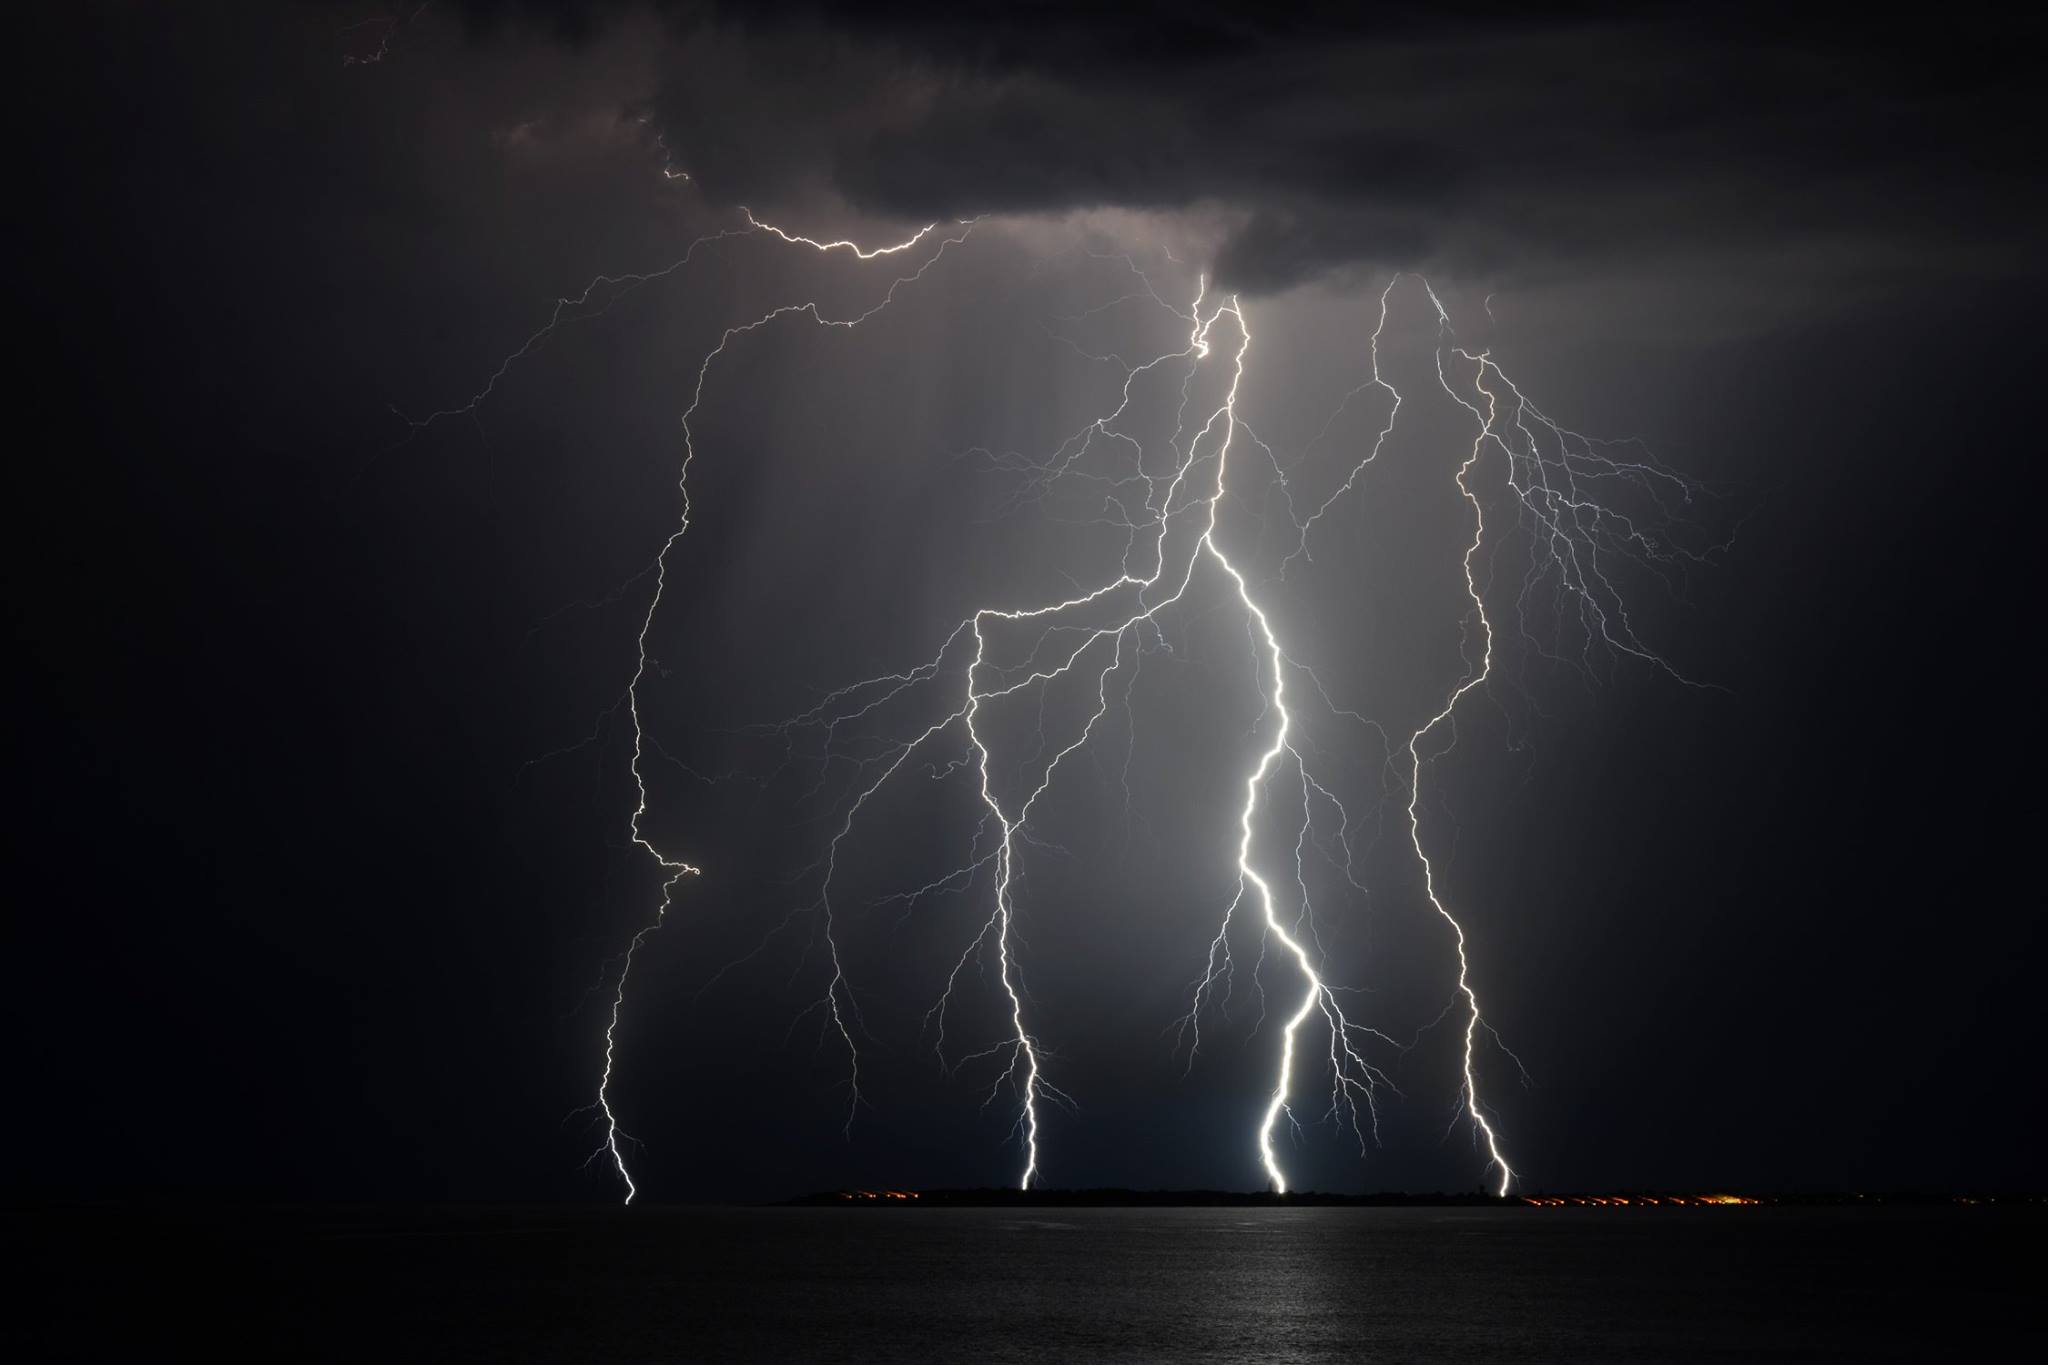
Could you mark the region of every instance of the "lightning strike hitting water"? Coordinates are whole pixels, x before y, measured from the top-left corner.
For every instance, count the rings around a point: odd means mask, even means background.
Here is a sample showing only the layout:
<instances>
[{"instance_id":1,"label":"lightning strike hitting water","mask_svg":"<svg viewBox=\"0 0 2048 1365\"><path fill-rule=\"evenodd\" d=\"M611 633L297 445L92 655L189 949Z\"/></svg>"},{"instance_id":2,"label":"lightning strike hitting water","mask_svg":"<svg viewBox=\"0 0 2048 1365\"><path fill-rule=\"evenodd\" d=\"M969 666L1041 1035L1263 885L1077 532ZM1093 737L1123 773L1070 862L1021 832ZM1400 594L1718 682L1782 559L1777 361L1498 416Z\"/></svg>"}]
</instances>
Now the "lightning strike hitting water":
<instances>
[{"instance_id":1,"label":"lightning strike hitting water","mask_svg":"<svg viewBox=\"0 0 2048 1365\"><path fill-rule=\"evenodd\" d=\"M983 605L952 627L924 663L838 688L805 713L755 732L778 738L789 755L799 734L817 737L822 791L828 762L850 763L854 776L819 864L815 898L787 913L760 945L806 917L825 950L826 984L808 1009L845 1051L848 1131L861 1110L861 1009L841 951L836 891L841 854L880 791L922 755L935 782L966 776L980 818L962 863L915 888L882 897L910 908L928 896L965 893L992 867L990 899L923 1020L942 1070L994 1062L982 1106L1012 1093L1021 1189L1041 1179L1044 1105L1074 1105L1047 1073L1054 1056L1032 1030L1018 932L1023 853L1038 845L1030 822L1068 759L1088 745L1112 707L1117 677L1127 715L1148 639L1165 648L1164 616L1211 577L1247 628L1266 739L1243 772L1234 832L1219 835L1235 881L1177 1030L1191 1072L1202 1049L1202 1019L1226 1005L1237 974L1230 941L1241 909L1251 912L1261 949L1250 975L1264 1002L1261 968L1269 944L1300 982L1280 1029L1276 1067L1253 1145L1270 1189L1290 1188L1276 1140L1283 1117L1298 1132L1294 1104L1305 1030L1317 1020L1330 1082L1325 1119L1349 1128L1364 1153L1379 1127L1378 1094L1393 1083L1368 1049L1408 1046L1349 1016L1325 970L1304 860L1322 811L1335 812L1343 878L1362 894L1349 843L1355 819L1305 758L1290 676L1309 684L1307 700L1390 741L1376 722L1340 703L1287 645L1260 595L1311 555L1312 534L1383 454L1406 400L1381 370L1381 345L1399 275L1380 290L1367 379L1351 390L1302 454L1323 442L1351 400L1375 388L1386 395L1387 413L1368 449L1306 517L1295 518L1288 471L1238 412L1252 333L1238 298L1212 302L1204 279L1186 309L1172 305L1130 256L1119 257L1143 285L1070 321L1132 301L1160 308L1187 324L1183 344L1135 364L1073 348L1123 371L1115 403L1041 456L972 451L1018 481L1011 508L1042 502L1063 482L1101 490L1100 524L1122 532L1121 562L1108 578L1049 601ZM1477 426L1452 479L1473 520L1459 564L1479 651L1439 707L1404 742L1407 835L1430 910L1449 928L1455 965L1451 1005L1463 1018L1460 1103L1499 1195L1516 1177L1480 1088L1481 1042L1500 1042L1480 1010L1466 930L1448 907L1422 825L1424 767L1455 742L1459 703L1494 677L1495 628L1475 561L1500 553L1474 475L1490 447L1505 455L1507 493L1531 555L1514 613L1535 652L1589 672L1600 649L1676 671L1640 640L1609 567L1621 555L1663 574L1707 558L1672 539L1666 526L1695 490L1636 448L1628 457L1545 418L1485 353L1459 348L1435 289L1418 280L1437 315L1436 373L1442 390ZM475 415L509 370L569 321L603 311L624 292L681 270L703 245L752 234L862 264L928 249L865 309L829 317L815 299L786 303L725 329L699 362L682 426L678 521L645 572L654 584L637 636L637 662L622 700L632 728L630 840L660 869L660 900L620 957L594 1103L604 1136L592 1159L607 1157L631 1202L637 1194L612 1101L620 1022L636 952L664 922L681 882L699 868L648 835L647 737L640 706L673 551L690 527L694 423L716 360L749 334L796 314L825 329L853 329L880 313L974 232L978 219L874 248L785 231L741 209L747 225L698 238L673 265L647 274L598 277L505 360L470 401L411 424ZM1258 584L1219 532L1219 508L1232 493L1233 453L1247 442L1267 457L1295 537L1273 580ZM948 1019L967 968L992 953L1003 1036L960 1053L949 1044ZM1162 385L1175 415L1163 470L1128 424L1141 386ZM1082 684L1086 716L1062 741L1047 737L1047 697L1071 681ZM1009 758L999 712L1036 701L1038 752ZM849 753L840 747L849 730L919 707L926 717ZM1291 816L1292 874L1276 873L1270 822ZM1645 495L1652 511L1626 515L1596 495L1614 485ZM1549 584L1551 639L1529 631ZM1561 652L1568 619L1583 642L1575 659ZM1283 883L1299 903L1283 914ZM1198 383L1221 391L1197 400Z\"/></svg>"}]
</instances>

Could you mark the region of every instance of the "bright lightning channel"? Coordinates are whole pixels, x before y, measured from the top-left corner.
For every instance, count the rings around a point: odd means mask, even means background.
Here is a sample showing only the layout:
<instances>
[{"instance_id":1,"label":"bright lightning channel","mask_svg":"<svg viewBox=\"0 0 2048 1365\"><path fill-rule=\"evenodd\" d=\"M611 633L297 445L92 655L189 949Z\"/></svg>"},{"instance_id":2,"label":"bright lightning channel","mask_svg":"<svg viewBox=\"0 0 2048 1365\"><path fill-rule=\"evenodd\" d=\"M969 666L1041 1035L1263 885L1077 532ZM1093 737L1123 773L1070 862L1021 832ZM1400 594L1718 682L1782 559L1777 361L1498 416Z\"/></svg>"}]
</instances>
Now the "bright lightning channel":
<instances>
[{"instance_id":1,"label":"bright lightning channel","mask_svg":"<svg viewBox=\"0 0 2048 1365\"><path fill-rule=\"evenodd\" d=\"M832 724L869 711L936 676L963 635L974 642L955 709L886 753L878 774L853 800L826 862L828 891L837 849L857 811L922 747L959 725L970 753L980 801L999 830L993 905L960 955L928 1017L942 1064L950 1067L993 1054L1007 1059L988 1096L1010 1083L1019 1097L1015 1131L1024 1152L1017 1185L1028 1190L1040 1174L1040 1102L1067 1098L1046 1080L1042 1048L1026 1025L1014 958L1015 867L1030 814L1067 758L1088 742L1109 706L1109 677L1124 665L1129 643L1188 593L1200 563L1209 562L1225 578L1261 642L1267 669L1266 710L1278 720L1272 741L1246 775L1235 843L1240 902L1248 888L1259 906L1264 932L1280 943L1302 973L1305 994L1283 1029L1281 1062L1257 1144L1269 1182L1278 1191L1288 1187L1272 1141L1291 1094L1298 1032L1319 1009L1330 1026L1334 1110L1345 1107L1356 1129L1361 1100L1370 1112L1373 1089L1386 1078L1352 1043L1353 1033L1385 1036L1350 1022L1303 942L1282 920L1269 876L1257 866L1255 823L1261 802L1284 756L1299 764L1304 791L1328 792L1312 778L1294 745L1284 677L1292 663L1248 579L1218 539L1218 510L1229 488L1229 459L1242 424L1236 410L1252 334L1236 297L1208 308L1205 284L1182 316L1191 323L1185 346L1127 369L1116 408L1075 432L1036 468L1041 485L1071 472L1095 440L1139 445L1118 428L1138 378L1174 361L1183 362L1181 422L1170 443L1176 460L1169 478L1143 468L1121 483L1143 487L1142 515L1122 520L1129 532L1121 574L1091 590L1035 607L981 608L952 632L937 656L913 670L853 684L826 700ZM983 708L1079 670L1095 652L1094 708L1076 736L1047 760L1036 785L1012 810L995 790L989 741L981 727ZM992 942L1011 1029L1006 1041L950 1061L946 1057L946 1014L963 969ZM1227 317L1236 334L1226 392L1191 435L1185 408L1195 375L1214 348L1213 331ZM1039 626L1020 678L996 667L990 657L990 633L997 625ZM1215 945L1187 1023L1191 1057L1199 1045L1199 1013L1219 974ZM1125 598L1131 599L1103 625L1073 625L1072 617ZM1079 641L1039 658L1055 631L1079 631ZM1192 529L1182 555L1169 556L1169 542L1183 525ZM911 894L969 875L985 856ZM1214 473L1198 491L1199 470L1213 462ZM791 724L819 723L816 708ZM858 701L857 709L830 710L839 700ZM833 947L834 986L844 980Z\"/></svg>"},{"instance_id":2,"label":"bright lightning channel","mask_svg":"<svg viewBox=\"0 0 2048 1365\"><path fill-rule=\"evenodd\" d=\"M1275 1141L1283 1118L1297 1126L1293 1105L1301 1031L1321 1014L1332 1086L1325 1117L1348 1125L1363 1151L1378 1127L1377 1091L1394 1086L1365 1048L1406 1045L1348 1017L1323 970L1303 861L1320 801L1337 813L1345 879L1362 892L1350 859L1351 815L1302 756L1287 677L1303 677L1333 715L1379 727L1332 701L1322 682L1285 647L1249 576L1218 539L1218 521L1240 432L1269 456L1284 494L1288 475L1237 411L1252 334L1238 298L1211 304L1205 278L1186 309L1171 305L1129 256L1122 257L1144 287L1093 311L1146 299L1189 324L1184 345L1135 365L1101 355L1124 370L1117 402L1039 459L977 451L1023 479L1018 499L1030 502L1067 477L1105 485L1103 522L1126 535L1119 573L1091 589L1035 605L981 607L955 625L935 655L913 668L847 685L770 733L822 730L828 758L843 728L960 673L938 718L854 761L853 793L824 852L816 899L792 913L816 916L830 970L813 1005L846 1051L849 1131L862 1105L859 1006L839 948L834 888L840 851L874 796L923 751L958 745L934 778L967 773L983 814L967 863L893 899L904 903L969 886L992 865L992 900L924 1018L942 1069L997 1058L984 1109L1008 1087L1017 1098L1012 1132L1023 1152L1016 1185L1029 1190L1041 1177L1042 1104L1074 1104L1046 1073L1050 1054L1029 1027L1016 932L1020 849L1033 842L1029 821L1066 760L1087 745L1111 707L1111 678L1128 668L1127 710L1148 629L1163 646L1160 614L1184 600L1204 562L1225 582L1254 639L1255 672L1271 737L1247 768L1233 836L1235 884L1179 1027L1190 1071L1201 1048L1201 1020L1233 987L1232 925L1249 898L1256 908L1261 948L1276 942L1302 983L1281 1030L1279 1058L1254 1145L1270 1189L1290 1189ZM1653 522L1611 509L1595 492L1619 483L1644 493L1666 519L1697 490L1638 449L1627 458L1544 417L1486 354L1458 347L1444 306L1424 279L1439 325L1434 365L1441 388L1478 426L1454 479L1474 523L1460 563L1480 655L1443 702L1404 742L1407 831L1431 908L1451 930L1457 966L1453 1006L1463 1011L1460 1102L1501 1196L1516 1178L1479 1088L1480 1033L1499 1044L1474 987L1466 931L1445 903L1421 827L1421 783L1438 732L1455 733L1459 703L1493 678L1495 629L1474 563L1491 545L1485 506L1469 480L1489 443L1506 455L1508 492L1533 551L1515 613L1536 653L1589 671L1596 647L1649 662L1687 682L1640 638L1601 556L1626 556L1663 574L1705 561ZM665 921L680 884L700 868L649 837L641 693L652 659L648 642L668 585L670 556L690 527L694 425L714 363L737 340L794 314L828 329L854 329L881 312L973 232L979 220L964 220L864 311L827 317L815 299L789 303L727 328L700 360L682 425L678 520L646 571L655 581L636 639L637 663L622 700L633 730L631 839L659 868L662 889L652 917L631 936L620 959L594 1104L605 1135L590 1160L608 1159L631 1202L638 1195L612 1100L620 1023L636 952ZM937 223L877 248L788 232L741 208L747 226L701 236L669 267L639 275L602 276L558 304L546 324L503 360L470 401L409 423L414 428L477 412L507 373L567 322L601 312L626 291L681 270L705 244L750 233L865 263L914 251L940 230ZM996 776L989 709L1077 674L1093 674L1094 707L1073 738L1050 755L1029 792L1007 799ZM1398 275L1379 293L1368 378L1349 392L1304 453L1321 443L1352 398L1372 387L1387 394L1388 413L1367 451L1307 518L1292 518L1298 539L1278 569L1309 559L1316 525L1359 484L1392 435L1405 398L1380 371L1380 348ZM1006 1031L993 1045L951 1056L946 1018L964 970L992 947ZM1258 829L1283 770L1300 778L1293 875L1300 906L1291 926L1283 916ZM1141 379L1180 374L1169 474L1148 467L1144 442L1121 427ZM1546 582L1556 604L1574 605L1583 644L1576 660L1529 634L1525 610ZM1198 423L1188 420L1194 382L1218 346L1213 333L1229 318L1228 385ZM1098 448L1132 455L1131 472L1114 478L1081 469ZM1019 663L1000 662L997 639L1035 629ZM1447 367L1446 353L1474 367L1467 398Z\"/></svg>"},{"instance_id":3,"label":"bright lightning channel","mask_svg":"<svg viewBox=\"0 0 2048 1365\"><path fill-rule=\"evenodd\" d=\"M647 741L640 710L641 690L651 662L648 639L662 605L671 553L689 530L692 511L687 477L695 454L692 426L713 364L734 340L789 316L803 315L822 328L851 330L888 308L903 287L919 282L949 250L971 235L976 220L965 220L957 233L947 234L915 270L894 278L880 299L864 310L846 317L827 316L815 299L778 306L747 322L728 327L700 361L690 403L682 415L683 457L677 479L679 519L651 562L654 587L636 637L636 664L624 698L632 732L631 771L637 798L628 824L632 844L644 851L659 870L662 886L653 917L631 936L622 955L604 1035L604 1059L592 1107L601 1118L603 1137L590 1159L607 1158L625 1188L624 1202L630 1205L640 1192L628 1165L623 1143L629 1141L612 1103L620 1023L635 957L648 938L664 924L680 882L700 874L699 865L661 849L647 834L648 790L643 766ZM601 313L626 292L683 270L707 244L746 234L762 234L828 254L842 250L863 261L910 252L939 228L929 223L901 242L870 249L849 241L821 242L765 222L743 209L747 224L698 237L671 265L645 273L597 276L577 294L560 298L547 322L500 362L483 387L465 403L406 421L415 432L446 418L475 417L511 368L537 350L565 324ZM836 1027L857 1060L857 1052L840 1006L844 976L837 971L835 944L835 977L826 997Z\"/></svg>"}]
</instances>

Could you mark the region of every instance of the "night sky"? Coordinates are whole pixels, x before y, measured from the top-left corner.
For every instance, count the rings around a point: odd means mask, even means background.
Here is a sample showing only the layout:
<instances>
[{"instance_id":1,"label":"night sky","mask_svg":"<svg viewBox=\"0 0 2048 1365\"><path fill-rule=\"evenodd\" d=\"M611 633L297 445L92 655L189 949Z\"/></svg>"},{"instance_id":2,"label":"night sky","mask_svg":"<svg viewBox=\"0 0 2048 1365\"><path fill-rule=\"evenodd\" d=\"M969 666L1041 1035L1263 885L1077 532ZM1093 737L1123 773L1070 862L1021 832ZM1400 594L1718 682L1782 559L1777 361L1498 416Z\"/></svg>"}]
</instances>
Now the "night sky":
<instances>
[{"instance_id":1,"label":"night sky","mask_svg":"<svg viewBox=\"0 0 2048 1365\"><path fill-rule=\"evenodd\" d=\"M973 811L921 778L885 807L841 870L848 963L871 1033L850 1137L844 1055L811 1012L826 970L810 918L818 860L844 812L845 769L788 768L760 730L852 681L920 663L976 605L1063 597L1107 562L1084 495L1029 508L980 450L1043 452L1097 411L1117 372L1081 353L1174 349L1174 322L1140 300L1127 255L1186 306L1198 272L1239 297L1252 331L1242 415L1313 503L1338 485L1386 415L1364 383L1381 289L1400 271L1382 347L1407 423L1290 576L1270 467L1222 524L1331 690L1405 737L1457 684L1467 508L1452 480L1472 427L1433 383L1429 278L1460 328L1560 423L1647 444L1702 488L1683 533L1718 550L1669 589L1631 578L1635 627L1695 688L1633 658L1550 666L1506 626L1497 682L1460 707L1458 747L1426 776L1425 821L1488 1015L1530 1074L1484 1052L1486 1093L1528 1188L2036 1188L2041 1082L2036 626L2040 198L2033 114L2042 34L1957 10L1893 27L1584 6L1539 22L1491 5L1388 10L946 5L429 5L401 24L371 6L66 7L18 36L16 389L8 601L15 698L6 1001L14 1054L7 1182L16 1197L615 1200L589 1113L618 954L659 900L657 871L630 843L632 729L623 708L654 557L676 524L681 411L722 331L797 300L859 312L903 269L735 233L657 282L600 293L463 416L408 426L469 396L594 275L657 271L745 217L872 244L982 214L977 230L857 332L781 323L737 340L713 369L694 429L693 526L671 557L642 697L650 830L701 868L634 966L613 1093L649 1200L755 1199L844 1185L1000 1185L1018 1164L985 1071L941 1075L918 1021L991 894L988 883L905 911L875 898L956 867ZM1033 1028L1080 1109L1046 1119L1046 1184L1258 1188L1252 1136L1277 1044L1245 986L1191 1070L1170 1035L1224 903L1241 770L1263 740L1247 629L1209 580L1049 805L1018 901ZM1356 802L1365 896L1317 887L1331 970L1405 1037L1450 1003L1447 939L1426 909L1378 742L1325 727L1320 764ZM1455 1027L1438 1026L1405 1055L1365 1158L1305 1106L1294 1183L1335 1190L1475 1188L1485 1166L1457 1115ZM1522 566L1507 546L1488 609L1510 618ZM958 1020L963 1040L993 1041L985 982Z\"/></svg>"}]
</instances>

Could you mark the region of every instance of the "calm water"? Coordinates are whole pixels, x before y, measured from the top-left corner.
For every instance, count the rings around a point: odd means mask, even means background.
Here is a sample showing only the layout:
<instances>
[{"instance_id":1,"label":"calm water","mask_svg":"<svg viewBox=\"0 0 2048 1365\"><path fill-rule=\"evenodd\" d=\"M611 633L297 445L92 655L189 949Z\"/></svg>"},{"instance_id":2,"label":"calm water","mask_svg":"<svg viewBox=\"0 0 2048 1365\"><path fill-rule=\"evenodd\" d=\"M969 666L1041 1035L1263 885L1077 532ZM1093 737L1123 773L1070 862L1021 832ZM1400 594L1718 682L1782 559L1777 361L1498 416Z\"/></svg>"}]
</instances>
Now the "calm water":
<instances>
[{"instance_id":1,"label":"calm water","mask_svg":"<svg viewBox=\"0 0 2048 1365\"><path fill-rule=\"evenodd\" d=\"M1976 1209L1603 1211L1311 1208L1302 1209L772 1210L269 1212L222 1218L39 1214L9 1218L9 1241L35 1264L1 1341L12 1360L134 1358L158 1349L196 1359L257 1351L270 1360L603 1361L1235 1361L1701 1361L2040 1358L2048 1342L2039 1301L2039 1213Z\"/></svg>"}]
</instances>

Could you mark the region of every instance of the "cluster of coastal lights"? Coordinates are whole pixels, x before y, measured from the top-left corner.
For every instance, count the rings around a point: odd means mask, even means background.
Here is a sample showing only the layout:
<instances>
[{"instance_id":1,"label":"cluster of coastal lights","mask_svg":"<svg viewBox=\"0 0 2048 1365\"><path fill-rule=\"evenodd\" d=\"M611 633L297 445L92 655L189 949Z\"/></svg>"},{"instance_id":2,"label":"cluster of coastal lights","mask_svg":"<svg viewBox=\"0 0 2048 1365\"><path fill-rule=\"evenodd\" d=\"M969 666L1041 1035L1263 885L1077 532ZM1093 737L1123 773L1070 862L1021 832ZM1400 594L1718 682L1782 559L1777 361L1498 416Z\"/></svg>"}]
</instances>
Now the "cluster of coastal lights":
<instances>
[{"instance_id":1,"label":"cluster of coastal lights","mask_svg":"<svg viewBox=\"0 0 2048 1365\"><path fill-rule=\"evenodd\" d=\"M983 1104L1013 1094L1021 1190L1040 1176L1041 1104L1069 1102L1044 1071L1045 1052L1029 1025L1016 959L1016 871L1029 820L1067 759L1085 747L1111 705L1110 678L1134 661L1164 612L1213 583L1251 633L1267 741L1246 769L1233 829L1216 837L1234 848L1235 885L1207 951L1179 1037L1192 1068L1204 1014L1233 973L1229 937L1242 910L1299 976L1301 992L1283 1020L1276 1072L1252 1143L1270 1191L1290 1189L1274 1139L1293 1114L1299 1043L1310 1020L1321 1019L1330 1081L1327 1116L1347 1124L1363 1151L1378 1127L1377 1093L1391 1083L1368 1049L1403 1044L1350 1018L1322 968L1301 862L1320 800L1350 827L1350 815L1308 766L1289 678L1299 679L1338 716L1350 717L1282 636L1217 525L1234 457L1271 449L1244 425L1237 403L1253 335L1238 297L1212 298L1203 278L1186 305L1174 305L1126 254L1146 296L1186 324L1181 345L1125 367L1119 398L1043 457L1020 466L1041 493L1064 478L1101 478L1082 465L1101 448L1133 455L1115 504L1127 534L1119 573L1058 599L984 605L950 629L937 653L912 668L844 686L784 728L818 727L827 736L903 698L934 697L931 723L858 765L862 777L824 851L814 913L830 974L811 1010L821 1013L846 1054L849 1129L862 1103L858 1009L840 952L833 893L839 854L874 795L916 755L955 745L947 771L966 771L984 816L966 863L912 894L965 887L992 865L993 897L928 1015L942 1067L994 1058L998 1067ZM1469 1120L1494 1194L1505 1196L1515 1176L1481 1091L1477 1058L1483 1040L1499 1041L1481 1014L1464 929L1445 902L1419 814L1424 770L1454 730L1459 703L1490 680L1495 634L1475 561L1489 550L1487 513L1469 477L1491 448L1503 454L1515 517L1534 546L1523 598L1545 574L1576 611L1588 642L1669 668L1639 640L1600 557L1617 549L1662 553L1662 542L1594 496L1604 480L1691 489L1648 459L1614 458L1598 443L1551 422L1507 379L1487 352L1460 347L1437 292L1415 276L1437 319L1436 375L1442 390L1471 416L1473 435L1452 476L1472 520L1459 562L1466 596L1466 670L1404 744L1407 832L1429 905L1448 928L1456 959L1449 1007L1461 1020L1460 1113ZM689 470L697 452L693 425L716 361L737 341L784 318L849 332L883 311L973 234L981 219L923 226L904 240L874 248L790 232L741 209L745 224L701 237L665 270L596 278L581 294L560 299L547 323L501 363L471 401L415 422L476 413L515 362L535 351L563 321L606 306L620 292L680 271L705 244L747 234L863 264L917 254L867 308L829 316L814 298L786 302L725 330L699 361L682 428L678 521L645 572L654 585L637 635L638 659L622 700L633 731L631 841L650 858L662 884L653 914L625 944L612 998L594 1104L604 1132L596 1152L616 1171L629 1204L637 1194L613 1100L620 1025L636 953L665 920L681 882L700 874L698 859L658 846L649 835L642 689L663 672L648 644L670 586L670 555L691 526ZM986 710L1078 674L1092 682L1093 713L1039 770L1035 787L1019 799L1001 794ZM946 1016L964 968L992 950L1008 1031L994 1043L949 1057ZM1286 564L1310 557L1311 533L1382 452L1404 399L1380 370L1380 345L1398 275L1380 292L1367 381L1389 397L1387 421L1337 489L1305 520ZM1166 470L1147 466L1147 446L1121 427L1139 385L1161 379L1181 403ZM1258 838L1257 820L1270 817L1284 777L1301 805L1290 867ZM1191 390L1207 365L1225 366L1222 397L1188 419ZM1026 636L1022 665L997 662L993 638ZM1293 921L1282 914L1278 884L1302 888Z\"/></svg>"},{"instance_id":2,"label":"cluster of coastal lights","mask_svg":"<svg viewBox=\"0 0 2048 1365\"><path fill-rule=\"evenodd\" d=\"M1620 1195L1522 1196L1522 1203L1539 1207L1634 1207L1671 1206L1754 1206L1762 1202L1757 1198L1733 1194L1721 1193L1700 1195Z\"/></svg>"},{"instance_id":3,"label":"cluster of coastal lights","mask_svg":"<svg viewBox=\"0 0 2048 1365\"><path fill-rule=\"evenodd\" d=\"M844 1201L913 1201L920 1199L920 1194L914 1191L892 1190L862 1190L839 1191L838 1197Z\"/></svg>"}]
</instances>

